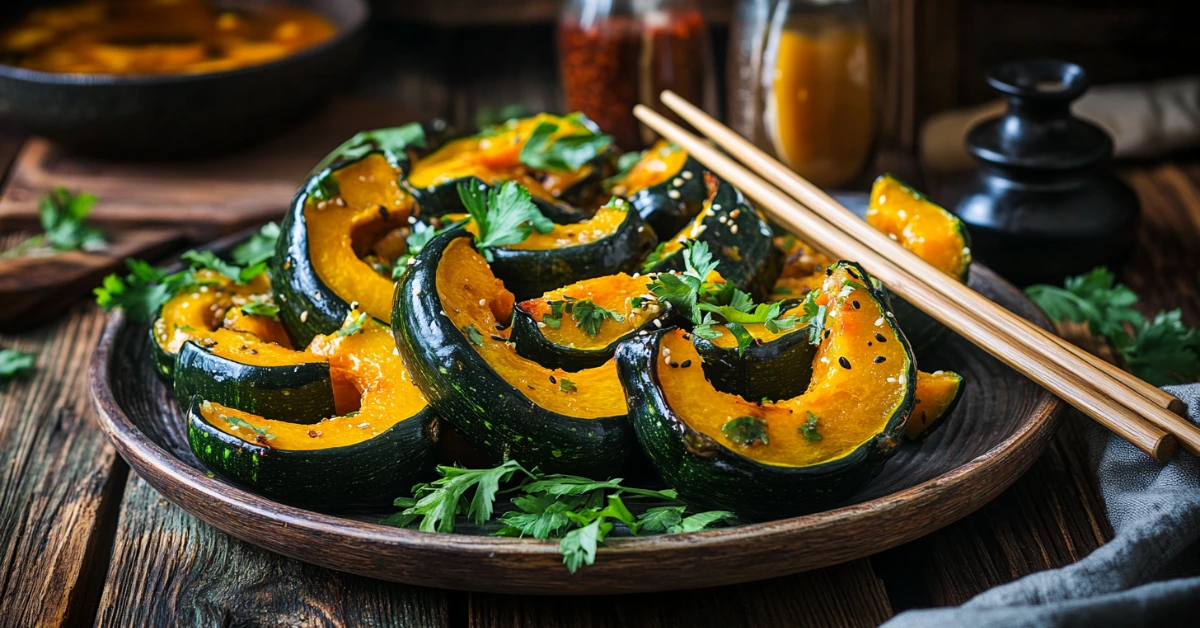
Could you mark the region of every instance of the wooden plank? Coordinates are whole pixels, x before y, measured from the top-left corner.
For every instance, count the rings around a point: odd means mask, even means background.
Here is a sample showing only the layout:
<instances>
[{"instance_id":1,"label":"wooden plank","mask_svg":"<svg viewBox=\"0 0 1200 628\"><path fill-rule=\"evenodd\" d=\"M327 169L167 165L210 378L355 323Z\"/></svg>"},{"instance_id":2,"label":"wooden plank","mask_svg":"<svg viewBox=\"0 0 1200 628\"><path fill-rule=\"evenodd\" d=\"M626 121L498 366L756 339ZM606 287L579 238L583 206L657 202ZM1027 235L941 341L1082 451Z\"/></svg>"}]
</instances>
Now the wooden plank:
<instances>
[{"instance_id":1,"label":"wooden plank","mask_svg":"<svg viewBox=\"0 0 1200 628\"><path fill-rule=\"evenodd\" d=\"M125 489L109 571L97 617L98 626L164 625L169 626L261 625L314 626L448 626L448 593L379 581L324 569L262 550L208 526L167 501L133 473Z\"/></svg>"},{"instance_id":2,"label":"wooden plank","mask_svg":"<svg viewBox=\"0 0 1200 628\"><path fill-rule=\"evenodd\" d=\"M786 626L800 628L811 626L874 627L892 615L882 583L875 575L866 559L797 575L735 586L664 593L599 597L544 597L471 594L469 598L467 625L473 628L515 628L551 626L601 628L609 626L659 628L702 626Z\"/></svg>"},{"instance_id":3,"label":"wooden plank","mask_svg":"<svg viewBox=\"0 0 1200 628\"><path fill-rule=\"evenodd\" d=\"M5 625L35 626L90 623L104 574L115 513L127 470L95 423L86 375L88 359L100 333L103 317L95 306L78 306L61 319L20 337L0 335L0 346L38 353L35 372L30 379L13 381L0 388L0 617Z\"/></svg>"}]
</instances>

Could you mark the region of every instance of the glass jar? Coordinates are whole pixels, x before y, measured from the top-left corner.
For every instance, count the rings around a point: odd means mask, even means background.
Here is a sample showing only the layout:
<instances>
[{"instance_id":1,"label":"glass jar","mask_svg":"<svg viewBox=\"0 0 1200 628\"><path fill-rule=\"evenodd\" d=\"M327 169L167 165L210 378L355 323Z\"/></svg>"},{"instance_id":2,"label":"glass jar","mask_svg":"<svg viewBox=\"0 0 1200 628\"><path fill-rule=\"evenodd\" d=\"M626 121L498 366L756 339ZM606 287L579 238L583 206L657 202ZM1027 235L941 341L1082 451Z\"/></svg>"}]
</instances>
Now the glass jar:
<instances>
[{"instance_id":1,"label":"glass jar","mask_svg":"<svg viewBox=\"0 0 1200 628\"><path fill-rule=\"evenodd\" d=\"M654 134L640 125L631 112L635 104L644 103L666 114L659 100L659 92L668 88L711 112L715 98L711 54L706 23L695 3L689 0L565 0L560 18L558 33L561 78L567 111L582 111L614 138L618 146L626 150L640 149L653 141Z\"/></svg>"},{"instance_id":2,"label":"glass jar","mask_svg":"<svg viewBox=\"0 0 1200 628\"><path fill-rule=\"evenodd\" d=\"M842 186L862 170L872 152L879 126L877 113L880 87L877 59L865 3L860 0L738 0L731 32L728 72L728 104L731 127L817 185L824 187Z\"/></svg>"}]
</instances>

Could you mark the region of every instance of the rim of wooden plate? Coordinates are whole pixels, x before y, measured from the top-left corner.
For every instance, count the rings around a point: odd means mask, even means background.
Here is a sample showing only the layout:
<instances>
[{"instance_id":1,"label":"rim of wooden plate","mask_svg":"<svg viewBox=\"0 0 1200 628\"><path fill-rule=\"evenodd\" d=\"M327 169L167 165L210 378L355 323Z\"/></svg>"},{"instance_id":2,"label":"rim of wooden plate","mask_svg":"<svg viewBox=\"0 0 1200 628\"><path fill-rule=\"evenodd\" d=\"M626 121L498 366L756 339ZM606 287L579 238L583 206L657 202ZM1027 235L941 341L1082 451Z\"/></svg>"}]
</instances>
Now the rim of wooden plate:
<instances>
[{"instance_id":1,"label":"rim of wooden plate","mask_svg":"<svg viewBox=\"0 0 1200 628\"><path fill-rule=\"evenodd\" d=\"M725 585L782 576L854 560L924 536L970 514L1004 491L1031 466L1051 438L1063 403L1044 389L1015 433L975 459L933 479L886 496L828 511L792 518L689 533L615 539L598 549L596 562L571 575L565 571L556 541L424 532L359 521L282 504L234 486L190 466L148 438L125 413L114 398L108 375L115 342L126 320L123 312L111 313L89 365L89 377L100 426L129 465L151 486L189 513L231 535L274 552L331 569L408 584L493 593L555 595L635 593ZM972 268L1001 290L1024 298L1015 288L978 263Z\"/></svg>"}]
</instances>

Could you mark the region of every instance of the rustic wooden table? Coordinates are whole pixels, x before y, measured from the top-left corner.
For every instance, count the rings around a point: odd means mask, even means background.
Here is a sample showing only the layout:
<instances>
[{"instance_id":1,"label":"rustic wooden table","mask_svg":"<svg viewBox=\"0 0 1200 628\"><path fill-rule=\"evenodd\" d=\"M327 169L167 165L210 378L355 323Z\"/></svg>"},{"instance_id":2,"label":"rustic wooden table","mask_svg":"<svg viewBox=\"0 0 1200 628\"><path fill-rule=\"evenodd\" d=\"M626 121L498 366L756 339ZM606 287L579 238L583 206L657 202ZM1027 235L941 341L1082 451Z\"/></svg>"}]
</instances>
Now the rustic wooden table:
<instances>
[{"instance_id":1,"label":"rustic wooden table","mask_svg":"<svg viewBox=\"0 0 1200 628\"><path fill-rule=\"evenodd\" d=\"M219 532L170 504L129 470L95 425L85 369L105 315L91 303L81 303L60 317L20 336L0 335L0 345L38 353L36 374L0 390L0 625L132 625L563 626L873 626L908 608L958 604L983 590L1036 571L1067 565L1092 551L1111 536L1095 480L1087 468L1081 418L1069 417L1044 455L1021 480L982 510L919 540L868 558L795 576L711 590L592 598L525 597L475 594L399 585L335 572L272 554ZM367 92L468 125L481 106L521 102L533 109L558 107L550 45L520 46L512 42L549 41L544 29L445 32L400 28L377 33L369 53L374 60L362 81ZM1144 210L1137 251L1119 275L1142 296L1147 311L1181 306L1188 324L1200 323L1200 160L1190 159L1121 166L1120 172L1137 191ZM21 140L0 140L0 168L6 169Z\"/></svg>"}]
</instances>

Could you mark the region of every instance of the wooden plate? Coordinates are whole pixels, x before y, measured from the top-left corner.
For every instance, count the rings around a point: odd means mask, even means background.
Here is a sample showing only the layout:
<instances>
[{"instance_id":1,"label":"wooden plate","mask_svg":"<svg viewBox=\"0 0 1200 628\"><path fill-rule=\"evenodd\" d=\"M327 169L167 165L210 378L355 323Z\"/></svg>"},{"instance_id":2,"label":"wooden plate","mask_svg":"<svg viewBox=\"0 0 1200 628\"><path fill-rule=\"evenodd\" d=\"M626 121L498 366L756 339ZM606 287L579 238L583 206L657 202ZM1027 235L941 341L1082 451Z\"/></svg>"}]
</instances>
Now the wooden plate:
<instances>
[{"instance_id":1,"label":"wooden plate","mask_svg":"<svg viewBox=\"0 0 1200 628\"><path fill-rule=\"evenodd\" d=\"M238 538L282 554L330 568L411 584L478 591L530 594L608 594L715 586L785 575L863 557L925 535L976 510L1015 481L1041 453L1052 434L1062 402L956 335L921 360L923 370L954 369L964 375L967 389L953 416L924 443L905 443L880 475L841 508L803 517L679 535L614 539L600 549L595 563L571 576L562 564L556 542L457 534L424 533L372 523L388 513L326 514L280 504L208 476L187 445L184 424L170 390L153 374L145 325L131 324L119 311L110 316L88 372L101 426L130 466L150 485L188 512ZM1011 310L1045 325L1044 317L1017 290L980 265L973 266L971 287Z\"/></svg>"}]
</instances>

